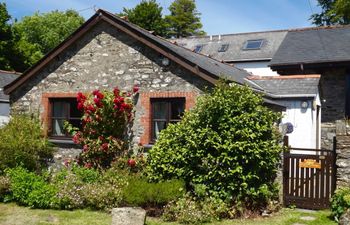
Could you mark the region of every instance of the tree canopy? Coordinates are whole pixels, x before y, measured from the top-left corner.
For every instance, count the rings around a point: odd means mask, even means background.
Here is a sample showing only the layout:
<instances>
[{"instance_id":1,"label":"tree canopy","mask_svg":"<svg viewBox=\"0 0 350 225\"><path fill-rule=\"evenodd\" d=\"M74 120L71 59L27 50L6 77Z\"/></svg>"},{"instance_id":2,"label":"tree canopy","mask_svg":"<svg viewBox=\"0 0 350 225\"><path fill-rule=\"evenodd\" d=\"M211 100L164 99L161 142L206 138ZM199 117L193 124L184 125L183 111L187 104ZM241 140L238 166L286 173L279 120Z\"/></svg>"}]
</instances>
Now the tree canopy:
<instances>
[{"instance_id":1,"label":"tree canopy","mask_svg":"<svg viewBox=\"0 0 350 225\"><path fill-rule=\"evenodd\" d=\"M123 8L123 12L118 15L121 16L127 16L129 21L147 30L152 31L156 34L162 36L164 36L166 27L165 26L165 22L162 13L162 7L154 0L142 0L141 3L140 3L133 8L129 9L125 8Z\"/></svg>"},{"instance_id":2,"label":"tree canopy","mask_svg":"<svg viewBox=\"0 0 350 225\"><path fill-rule=\"evenodd\" d=\"M25 59L24 64L28 66L31 66L52 49L55 47L74 31L84 22L84 18L80 16L75 10L69 10L62 12L56 10L51 12L42 14L38 12L31 16L24 17L21 21L14 24L14 29L20 37L16 47L23 55Z\"/></svg>"},{"instance_id":3,"label":"tree canopy","mask_svg":"<svg viewBox=\"0 0 350 225\"><path fill-rule=\"evenodd\" d=\"M13 66L12 67L11 60L11 56L13 48L13 38L12 28L9 22L11 18L7 11L5 3L0 3L0 69L7 70L11 70Z\"/></svg>"},{"instance_id":4,"label":"tree canopy","mask_svg":"<svg viewBox=\"0 0 350 225\"><path fill-rule=\"evenodd\" d=\"M167 36L174 37L184 37L196 35L204 35L205 33L202 29L202 24L200 20L200 16L201 14L197 11L195 1L193 0L176 0L169 6L170 15L167 15L165 18L168 28Z\"/></svg>"},{"instance_id":5,"label":"tree canopy","mask_svg":"<svg viewBox=\"0 0 350 225\"><path fill-rule=\"evenodd\" d=\"M143 0L133 8L130 9L124 8L122 12L117 15L122 16L127 16L129 21L147 30L152 31L156 34L167 38L174 37L184 37L196 35L204 35L205 33L202 29L201 31L202 25L200 19L200 13L197 11L195 1L193 0L176 0L171 4L169 8L170 14L163 17L162 12L162 7L154 0Z\"/></svg>"},{"instance_id":6,"label":"tree canopy","mask_svg":"<svg viewBox=\"0 0 350 225\"><path fill-rule=\"evenodd\" d=\"M316 13L312 15L311 14L310 20L312 20L312 23L318 26L336 25L338 24L342 25L349 24L350 22L350 1L348 0L318 0L318 3L322 10L320 13Z\"/></svg>"}]
</instances>

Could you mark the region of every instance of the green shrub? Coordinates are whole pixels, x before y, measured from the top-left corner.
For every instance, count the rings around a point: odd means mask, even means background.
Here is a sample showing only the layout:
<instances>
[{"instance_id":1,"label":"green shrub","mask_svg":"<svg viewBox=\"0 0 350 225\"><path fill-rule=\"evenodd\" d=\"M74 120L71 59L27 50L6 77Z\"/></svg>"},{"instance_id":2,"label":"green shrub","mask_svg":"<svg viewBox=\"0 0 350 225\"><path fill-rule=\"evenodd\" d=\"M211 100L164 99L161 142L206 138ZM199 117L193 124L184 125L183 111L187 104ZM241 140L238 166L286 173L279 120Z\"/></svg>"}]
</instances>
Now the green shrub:
<instances>
[{"instance_id":1,"label":"green shrub","mask_svg":"<svg viewBox=\"0 0 350 225\"><path fill-rule=\"evenodd\" d=\"M187 195L182 198L176 201L170 202L165 208L164 212L162 216L164 220L169 221L177 221L181 223L188 224L200 224L213 221L214 220L220 220L221 218L230 217L229 213L231 209L229 207L225 202L218 198L212 198L214 197L206 198L201 201L193 197Z\"/></svg>"},{"instance_id":2,"label":"green shrub","mask_svg":"<svg viewBox=\"0 0 350 225\"><path fill-rule=\"evenodd\" d=\"M21 166L26 168L32 171L40 169L45 164L45 160L52 157L53 149L47 140L43 135L39 121L39 120L30 118L26 116L14 116L6 126L0 128L0 172L5 170L7 168L13 168L17 166Z\"/></svg>"},{"instance_id":3,"label":"green shrub","mask_svg":"<svg viewBox=\"0 0 350 225\"><path fill-rule=\"evenodd\" d=\"M111 209L115 207L120 206L122 199L122 191L121 187L105 182L105 183L98 184L100 183L88 184L84 185L83 188L84 198L86 202L86 207L88 207L92 209L102 210L106 210Z\"/></svg>"},{"instance_id":4,"label":"green shrub","mask_svg":"<svg viewBox=\"0 0 350 225\"><path fill-rule=\"evenodd\" d=\"M0 176L0 201L3 201L5 197L9 192L10 185L10 181L8 177L4 176Z\"/></svg>"},{"instance_id":5,"label":"green shrub","mask_svg":"<svg viewBox=\"0 0 350 225\"><path fill-rule=\"evenodd\" d=\"M72 173L68 171L66 176L62 180L60 179L53 182L53 183L58 189L57 196L57 204L59 208L64 209L74 209L83 208L87 205L85 205L84 193L83 189L84 183L79 177ZM61 173L60 175L56 177L60 177Z\"/></svg>"},{"instance_id":6,"label":"green shrub","mask_svg":"<svg viewBox=\"0 0 350 225\"><path fill-rule=\"evenodd\" d=\"M331 205L332 217L333 215L336 220L339 220L343 213L345 213L347 209L350 209L350 188L341 188L337 190L336 191L332 198Z\"/></svg>"},{"instance_id":7,"label":"green shrub","mask_svg":"<svg viewBox=\"0 0 350 225\"><path fill-rule=\"evenodd\" d=\"M131 177L128 181L128 185L124 188L123 193L123 199L126 204L130 206L155 207L159 207L165 205L169 202L174 200L180 197L184 194L184 183L179 180L173 180L164 182L154 183L150 183L144 178L135 177Z\"/></svg>"},{"instance_id":8,"label":"green shrub","mask_svg":"<svg viewBox=\"0 0 350 225\"><path fill-rule=\"evenodd\" d=\"M278 195L273 182L275 178L281 151L281 147L278 142L275 124L281 115L273 112L263 105L263 99L249 88L236 85L230 86L222 82L210 93L205 94L198 98L196 105L193 109L185 114L180 122L169 126L161 132L160 137L148 154L149 162L147 168L147 172L151 180L157 181L178 178L185 179L188 188L200 184L206 194L218 196L224 200L232 201L252 209L262 207L267 204L267 199Z\"/></svg>"},{"instance_id":9,"label":"green shrub","mask_svg":"<svg viewBox=\"0 0 350 225\"><path fill-rule=\"evenodd\" d=\"M30 172L26 169L21 167L11 169L7 169L6 173L9 178L10 182L10 192L9 199L15 201L20 204L36 208L54 208L57 200L56 197L57 190L55 186L49 184L41 177L32 172Z\"/></svg>"},{"instance_id":10,"label":"green shrub","mask_svg":"<svg viewBox=\"0 0 350 225\"><path fill-rule=\"evenodd\" d=\"M126 184L126 180L116 171L112 169L102 172L77 166L70 169L63 169L57 173L53 174L51 182L58 187L57 199L59 208L66 209L86 208L99 209L110 209L119 205L122 199L122 189Z\"/></svg>"}]
</instances>

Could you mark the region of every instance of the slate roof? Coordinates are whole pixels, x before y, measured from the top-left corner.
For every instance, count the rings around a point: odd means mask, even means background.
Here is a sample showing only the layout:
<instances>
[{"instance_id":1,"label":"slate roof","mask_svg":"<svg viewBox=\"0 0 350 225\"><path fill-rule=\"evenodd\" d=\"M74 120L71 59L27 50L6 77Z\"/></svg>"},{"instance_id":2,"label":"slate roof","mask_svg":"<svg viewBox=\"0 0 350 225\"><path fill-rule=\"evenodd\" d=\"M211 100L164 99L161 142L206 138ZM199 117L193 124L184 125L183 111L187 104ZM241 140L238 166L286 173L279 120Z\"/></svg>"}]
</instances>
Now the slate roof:
<instances>
[{"instance_id":1,"label":"slate roof","mask_svg":"<svg viewBox=\"0 0 350 225\"><path fill-rule=\"evenodd\" d=\"M4 94L3 89L3 87L11 82L16 79L19 75L19 73L8 71L6 71L0 70L0 102L3 101L7 102L9 100L9 96Z\"/></svg>"},{"instance_id":2,"label":"slate roof","mask_svg":"<svg viewBox=\"0 0 350 225\"><path fill-rule=\"evenodd\" d=\"M239 84L246 84L254 89L260 89L246 78L251 74L244 70L221 62L216 59L210 58L205 55L196 53L180 45L172 43L168 40L158 36L156 36L144 29L131 23L127 22L119 17L107 11L101 10L102 12L106 13L111 16L115 19L136 30L159 44L164 47L182 57L186 60L192 63L214 75L223 78L230 80Z\"/></svg>"},{"instance_id":3,"label":"slate roof","mask_svg":"<svg viewBox=\"0 0 350 225\"><path fill-rule=\"evenodd\" d=\"M177 43L182 46L191 50L195 49L195 46L200 44L204 45L200 53L207 55L209 55L214 58L220 60L227 62L242 61L252 61L271 60L277 50L285 37L288 31L286 30L281 30L277 31L269 31L259 32L243 33L231 34L219 35L200 37L193 37L177 39L170 40ZM260 39L264 39L261 49L255 50L244 50L245 43L249 40L257 40ZM229 44L227 51L223 52L218 52L218 49L224 44Z\"/></svg>"},{"instance_id":4,"label":"slate roof","mask_svg":"<svg viewBox=\"0 0 350 225\"><path fill-rule=\"evenodd\" d=\"M342 26L338 27L333 27L313 28L289 31L279 48L270 62L270 66L289 65L315 63L335 62L350 61L350 26Z\"/></svg>"},{"instance_id":5,"label":"slate roof","mask_svg":"<svg viewBox=\"0 0 350 225\"><path fill-rule=\"evenodd\" d=\"M274 76L266 77L252 76L249 78L267 92L267 96L274 98L289 97L314 97L318 92L318 88L320 77L320 75L298 75L294 76L293 75L289 76Z\"/></svg>"}]
</instances>

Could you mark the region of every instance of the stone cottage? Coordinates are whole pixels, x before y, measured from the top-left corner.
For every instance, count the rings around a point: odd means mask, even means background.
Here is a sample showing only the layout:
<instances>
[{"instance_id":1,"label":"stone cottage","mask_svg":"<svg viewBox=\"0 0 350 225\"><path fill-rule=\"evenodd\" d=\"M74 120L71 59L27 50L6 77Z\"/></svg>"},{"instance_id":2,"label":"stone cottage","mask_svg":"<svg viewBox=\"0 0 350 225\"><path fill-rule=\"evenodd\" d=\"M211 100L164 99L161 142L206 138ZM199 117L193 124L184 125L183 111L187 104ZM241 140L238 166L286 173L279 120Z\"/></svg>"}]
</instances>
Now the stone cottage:
<instances>
[{"instance_id":1,"label":"stone cottage","mask_svg":"<svg viewBox=\"0 0 350 225\"><path fill-rule=\"evenodd\" d=\"M76 109L76 92L88 92L98 89L112 90L116 86L122 89L131 90L134 85L138 85L140 89L136 106L136 112L133 130L133 143L147 146L153 144L157 137L159 132L166 127L168 123L178 121L181 113L195 104L196 97L208 88L212 87L221 77L241 85L245 84L257 91L262 92L264 91L247 76L251 75L245 71L194 52L172 43L134 25L104 10L100 10L69 37L13 82L5 87L5 92L10 95L11 113L27 113L39 115L43 123L46 132L51 141L62 147L61 154L75 155L78 151L71 151L72 145L71 138L63 131L63 123L66 119L73 124L79 126L81 113ZM266 104L278 110L284 109L271 98L265 97Z\"/></svg>"}]
</instances>

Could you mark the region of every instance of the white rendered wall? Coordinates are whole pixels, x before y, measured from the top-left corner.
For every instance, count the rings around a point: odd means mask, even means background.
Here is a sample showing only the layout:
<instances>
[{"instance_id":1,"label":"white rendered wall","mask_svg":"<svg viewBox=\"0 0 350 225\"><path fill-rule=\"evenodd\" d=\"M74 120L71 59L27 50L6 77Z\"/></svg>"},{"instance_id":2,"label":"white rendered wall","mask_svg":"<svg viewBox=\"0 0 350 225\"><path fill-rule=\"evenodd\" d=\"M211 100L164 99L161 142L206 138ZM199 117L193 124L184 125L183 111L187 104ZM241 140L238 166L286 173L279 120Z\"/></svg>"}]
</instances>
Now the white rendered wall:
<instances>
[{"instance_id":1,"label":"white rendered wall","mask_svg":"<svg viewBox=\"0 0 350 225\"><path fill-rule=\"evenodd\" d=\"M277 72L271 70L269 66L268 68L268 64L271 62L269 61L263 61L259 62L245 62L233 63L233 65L241 69L244 69L254 75L261 76L278 76Z\"/></svg>"},{"instance_id":2,"label":"white rendered wall","mask_svg":"<svg viewBox=\"0 0 350 225\"><path fill-rule=\"evenodd\" d=\"M9 114L10 110L9 103L1 103L0 101L0 126L1 126L9 121Z\"/></svg>"},{"instance_id":3,"label":"white rendered wall","mask_svg":"<svg viewBox=\"0 0 350 225\"><path fill-rule=\"evenodd\" d=\"M280 102L287 107L286 112L283 113L282 123L286 123L288 122L292 123L294 129L292 133L286 135L289 137L289 146L297 148L311 148L315 149L316 145L317 137L316 138L317 133L316 131L318 122L316 116L317 109L313 110L313 100L307 100L308 104L308 109L301 109L301 103L303 100L288 100Z\"/></svg>"}]
</instances>

